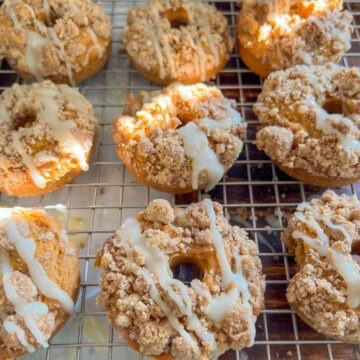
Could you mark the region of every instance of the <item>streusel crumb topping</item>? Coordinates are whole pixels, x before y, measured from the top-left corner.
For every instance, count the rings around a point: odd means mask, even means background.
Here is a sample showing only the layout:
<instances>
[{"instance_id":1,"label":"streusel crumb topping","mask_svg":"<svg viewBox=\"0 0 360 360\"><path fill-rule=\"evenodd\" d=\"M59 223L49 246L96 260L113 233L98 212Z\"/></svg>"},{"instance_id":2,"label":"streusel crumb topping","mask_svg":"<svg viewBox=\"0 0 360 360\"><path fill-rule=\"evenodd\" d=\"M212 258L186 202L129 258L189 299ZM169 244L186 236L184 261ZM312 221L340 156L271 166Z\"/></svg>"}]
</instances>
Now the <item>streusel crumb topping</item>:
<instances>
[{"instance_id":1,"label":"streusel crumb topping","mask_svg":"<svg viewBox=\"0 0 360 360\"><path fill-rule=\"evenodd\" d=\"M329 64L322 66L299 66L283 71L272 73L266 81L255 105L254 110L263 128L257 134L257 146L264 151L275 161L287 167L304 169L310 173L332 178L351 178L359 175L360 167L359 157L360 145L359 117L360 113L360 71L356 68L347 69L333 64Z\"/></svg>"}]
</instances>

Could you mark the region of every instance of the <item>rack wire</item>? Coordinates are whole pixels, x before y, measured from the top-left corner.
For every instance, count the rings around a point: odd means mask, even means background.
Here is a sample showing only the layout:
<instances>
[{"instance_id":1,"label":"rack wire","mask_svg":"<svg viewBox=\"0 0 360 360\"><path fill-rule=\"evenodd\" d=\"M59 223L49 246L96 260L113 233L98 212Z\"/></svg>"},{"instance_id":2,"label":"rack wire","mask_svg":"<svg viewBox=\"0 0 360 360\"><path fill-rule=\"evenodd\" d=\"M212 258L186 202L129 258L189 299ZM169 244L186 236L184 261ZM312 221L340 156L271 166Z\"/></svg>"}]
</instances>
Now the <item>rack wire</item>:
<instances>
[{"instance_id":1,"label":"rack wire","mask_svg":"<svg viewBox=\"0 0 360 360\"><path fill-rule=\"evenodd\" d=\"M262 80L248 70L240 60L235 49L227 66L217 77L214 82L223 92L225 96L236 100L238 108L248 124L247 137L242 154L220 183L208 194L199 192L178 196L161 193L139 184L126 170L116 154L111 135L112 118L121 113L128 94L157 88L131 68L121 40L127 10L135 5L143 6L145 1L127 1L103 0L101 4L113 22L113 45L111 57L105 68L97 75L80 86L80 90L93 104L95 113L99 120L98 143L89 171L80 175L74 182L57 191L40 197L18 198L1 195L1 205L39 207L60 203L65 204L70 211L66 220L69 232L79 246L79 257L81 269L81 290L76 306L76 313L51 341L48 349L40 349L32 355L24 356L24 360L44 359L49 360L93 360L141 360L146 358L128 348L118 337L108 324L105 313L95 305L95 297L99 293L98 284L100 270L94 267L96 251L124 220L143 210L150 201L156 198L165 198L174 205L184 206L207 197L222 204L231 223L244 227L259 246L267 287L264 306L256 324L257 332L254 346L240 351L230 351L222 356L223 360L276 360L280 359L295 360L360 359L360 346L344 344L326 338L309 328L289 307L285 297L287 283L296 271L296 265L280 240L280 234L286 225L286 218L296 207L298 203L320 194L324 189L304 185L283 174L253 143L258 123L252 111L252 106L261 90ZM347 0L344 5L354 16L354 30L351 49L342 60L344 67L360 66L360 0ZM212 2L228 19L234 34L238 9L235 1L218 1ZM0 91L10 87L14 82L22 82L3 61L0 67ZM337 193L358 194L360 189L358 184L337 189Z\"/></svg>"}]
</instances>

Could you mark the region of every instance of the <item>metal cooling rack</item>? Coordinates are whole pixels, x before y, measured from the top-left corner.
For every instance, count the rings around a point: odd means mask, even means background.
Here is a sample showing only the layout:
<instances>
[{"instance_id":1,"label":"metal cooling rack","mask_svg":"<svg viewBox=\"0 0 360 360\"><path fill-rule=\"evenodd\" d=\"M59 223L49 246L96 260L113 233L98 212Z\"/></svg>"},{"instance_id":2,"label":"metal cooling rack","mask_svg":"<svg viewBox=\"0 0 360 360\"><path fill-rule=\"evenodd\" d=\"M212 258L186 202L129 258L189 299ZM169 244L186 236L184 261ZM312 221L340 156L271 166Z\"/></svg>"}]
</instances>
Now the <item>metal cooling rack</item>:
<instances>
[{"instance_id":1,"label":"metal cooling rack","mask_svg":"<svg viewBox=\"0 0 360 360\"><path fill-rule=\"evenodd\" d=\"M304 185L290 178L276 168L268 158L253 145L257 123L251 108L261 90L262 81L243 65L235 50L227 66L217 77L214 83L221 88L225 96L235 99L243 117L248 123L247 139L241 156L215 189L208 194L198 192L181 196L173 196L155 191L141 185L127 172L116 154L111 135L111 123L113 118L120 113L129 93L156 88L131 68L120 39L126 18L126 11L134 5L144 5L144 1L125 1L103 0L103 6L113 22L113 45L111 57L106 67L96 76L82 84L81 91L92 103L99 121L98 144L88 172L82 174L72 183L57 191L40 197L18 198L1 195L1 205L41 207L61 203L69 208L67 219L69 231L80 246L79 255L82 276L80 293L75 314L52 340L48 349L39 349L35 354L21 358L25 360L45 359L50 360L141 360L146 358L128 348L111 329L107 322L105 313L95 306L95 298L99 291L97 287L100 271L93 266L97 250L125 219L143 210L153 198L167 198L173 205L183 206L208 196L224 205L225 212L232 223L244 227L258 244L267 286L264 308L257 321L257 333L254 346L240 352L228 351L221 360L276 360L280 359L295 360L360 359L360 348L327 339L313 331L290 310L285 295L287 283L296 271L296 264L280 241L280 233L286 225L286 216L296 208L298 203L321 193L323 189ZM341 63L346 66L360 66L360 0L345 1L345 7L354 14L354 30L351 49ZM234 32L238 10L235 0L219 1L211 2L226 15ZM0 67L0 90L20 81L4 61ZM360 187L356 184L335 191L360 196Z\"/></svg>"}]
</instances>

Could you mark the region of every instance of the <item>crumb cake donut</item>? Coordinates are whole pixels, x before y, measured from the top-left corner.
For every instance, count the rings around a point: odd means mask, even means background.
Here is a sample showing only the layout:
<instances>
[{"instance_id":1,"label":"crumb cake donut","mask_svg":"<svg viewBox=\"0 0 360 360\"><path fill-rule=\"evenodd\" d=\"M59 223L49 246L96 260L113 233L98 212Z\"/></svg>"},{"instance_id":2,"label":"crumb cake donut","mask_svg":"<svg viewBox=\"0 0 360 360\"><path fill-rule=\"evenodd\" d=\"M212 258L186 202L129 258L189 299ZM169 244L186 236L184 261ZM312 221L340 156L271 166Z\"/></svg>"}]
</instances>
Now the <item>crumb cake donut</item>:
<instances>
[{"instance_id":1,"label":"crumb cake donut","mask_svg":"<svg viewBox=\"0 0 360 360\"><path fill-rule=\"evenodd\" d=\"M237 38L240 57L246 65L255 73L264 78L274 71L288 68L298 64L319 65L329 62L338 62L346 51L351 48L352 16L348 11L342 11L342 0L336 0L238 0L242 8L239 14L237 22Z\"/></svg>"},{"instance_id":2,"label":"crumb cake donut","mask_svg":"<svg viewBox=\"0 0 360 360\"><path fill-rule=\"evenodd\" d=\"M78 260L76 247L68 238L66 233L54 219L43 211L16 207L11 209L7 208L0 208L0 311L0 359L13 358L28 352L32 353L41 346L47 348L49 340L64 324L74 309L74 303L78 294L80 281Z\"/></svg>"},{"instance_id":3,"label":"crumb cake donut","mask_svg":"<svg viewBox=\"0 0 360 360\"><path fill-rule=\"evenodd\" d=\"M359 127L360 105L360 70L356 68L347 69L333 64L329 64L322 66L309 66L301 65L282 71L272 73L264 83L263 89L254 107L254 111L258 117L262 128L256 133L256 145L269 156L281 170L298 180L311 185L327 187L341 186L355 182L360 180L360 134Z\"/></svg>"},{"instance_id":4,"label":"crumb cake donut","mask_svg":"<svg viewBox=\"0 0 360 360\"><path fill-rule=\"evenodd\" d=\"M261 264L255 242L249 240L245 231L235 226L230 225L224 216L221 205L207 199L184 209L173 209L166 200L153 200L145 211L139 214L135 218L127 219L123 225L104 245L97 255L96 265L101 266L105 271L100 280L101 293L96 302L107 309L108 318L110 322L129 346L146 355L159 359L214 359L230 348L239 349L253 345L255 333L255 321L262 307L265 284L264 277L261 273ZM187 285L173 276L172 268L184 263L195 264L203 274L203 279L194 279Z\"/></svg>"},{"instance_id":5,"label":"crumb cake donut","mask_svg":"<svg viewBox=\"0 0 360 360\"><path fill-rule=\"evenodd\" d=\"M130 96L124 110L124 114L113 121L113 135L118 155L131 173L141 182L152 188L171 193L185 193L200 189L211 190L216 185L238 156L242 148L244 133L246 125L242 122L240 114L235 110L235 103L225 98L219 89L201 83L194 85L174 84L159 92L150 93L141 93L137 99Z\"/></svg>"},{"instance_id":6,"label":"crumb cake donut","mask_svg":"<svg viewBox=\"0 0 360 360\"><path fill-rule=\"evenodd\" d=\"M192 84L202 81L207 81L215 76L226 64L233 49L234 41L230 33L230 29L226 18L212 6L204 2L188 0L149 0L145 8L134 7L128 11L127 22L124 32L124 38L125 48L132 64L141 74L151 81L163 85L168 85L174 82L180 82L186 84Z\"/></svg>"},{"instance_id":7,"label":"crumb cake donut","mask_svg":"<svg viewBox=\"0 0 360 360\"><path fill-rule=\"evenodd\" d=\"M76 89L64 84L56 85L47 80L41 83L35 83L28 86L15 84L0 95L0 192L16 196L33 196L43 194L57 189L69 182L82 171L88 169L88 163L94 147L97 121L93 114L91 104Z\"/></svg>"},{"instance_id":8,"label":"crumb cake donut","mask_svg":"<svg viewBox=\"0 0 360 360\"><path fill-rule=\"evenodd\" d=\"M87 79L99 71L105 64L110 54L111 44L111 25L110 20L98 4L94 4L89 0L46 0L42 1L36 0L5 0L0 9L0 55L4 57L16 73L22 78L30 82L48 79L56 83L66 83L74 85Z\"/></svg>"},{"instance_id":9,"label":"crumb cake donut","mask_svg":"<svg viewBox=\"0 0 360 360\"><path fill-rule=\"evenodd\" d=\"M287 291L287 298L291 306L300 317L310 326L320 333L343 342L356 344L360 344L360 271L359 262L357 257L360 253L360 205L356 196L337 195L328 189L319 199L314 199L309 203L301 203L289 222L287 229L282 235L282 239L288 248L290 253L294 255L300 269L290 281Z\"/></svg>"}]
</instances>

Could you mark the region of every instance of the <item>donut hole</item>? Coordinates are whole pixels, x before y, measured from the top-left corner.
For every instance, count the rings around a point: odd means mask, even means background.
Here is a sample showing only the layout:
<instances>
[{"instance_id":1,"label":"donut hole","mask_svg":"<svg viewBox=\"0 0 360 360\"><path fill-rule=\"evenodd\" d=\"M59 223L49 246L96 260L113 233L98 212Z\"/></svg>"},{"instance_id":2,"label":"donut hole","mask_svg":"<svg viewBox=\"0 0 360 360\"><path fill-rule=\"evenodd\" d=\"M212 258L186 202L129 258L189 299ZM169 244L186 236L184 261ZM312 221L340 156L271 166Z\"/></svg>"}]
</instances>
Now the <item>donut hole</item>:
<instances>
[{"instance_id":1,"label":"donut hole","mask_svg":"<svg viewBox=\"0 0 360 360\"><path fill-rule=\"evenodd\" d=\"M166 10L165 14L165 18L169 21L171 28L179 29L180 27L189 25L189 17L187 11L182 7L178 7L180 8Z\"/></svg>"},{"instance_id":2,"label":"donut hole","mask_svg":"<svg viewBox=\"0 0 360 360\"><path fill-rule=\"evenodd\" d=\"M55 12L51 10L50 9L50 13L48 15L44 14L43 23L49 28L50 28L54 27L57 21L58 20L62 18L62 15Z\"/></svg>"},{"instance_id":3,"label":"donut hole","mask_svg":"<svg viewBox=\"0 0 360 360\"><path fill-rule=\"evenodd\" d=\"M36 114L34 110L30 108L27 109L27 110L20 114L16 116L13 120L12 130L17 131L21 128L28 128L32 126L32 125L36 120Z\"/></svg>"},{"instance_id":4,"label":"donut hole","mask_svg":"<svg viewBox=\"0 0 360 360\"><path fill-rule=\"evenodd\" d=\"M332 114L338 114L345 115L349 113L347 106L345 102L339 99L327 99L322 106L322 107L327 113Z\"/></svg>"},{"instance_id":5,"label":"donut hole","mask_svg":"<svg viewBox=\"0 0 360 360\"><path fill-rule=\"evenodd\" d=\"M173 261L171 265L171 269L173 273L173 277L178 280L179 280L184 283L190 283L192 280L197 279L202 280L204 276L203 272L199 266L193 261L190 259L184 258L186 259L176 260L178 261Z\"/></svg>"}]
</instances>

